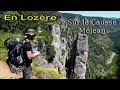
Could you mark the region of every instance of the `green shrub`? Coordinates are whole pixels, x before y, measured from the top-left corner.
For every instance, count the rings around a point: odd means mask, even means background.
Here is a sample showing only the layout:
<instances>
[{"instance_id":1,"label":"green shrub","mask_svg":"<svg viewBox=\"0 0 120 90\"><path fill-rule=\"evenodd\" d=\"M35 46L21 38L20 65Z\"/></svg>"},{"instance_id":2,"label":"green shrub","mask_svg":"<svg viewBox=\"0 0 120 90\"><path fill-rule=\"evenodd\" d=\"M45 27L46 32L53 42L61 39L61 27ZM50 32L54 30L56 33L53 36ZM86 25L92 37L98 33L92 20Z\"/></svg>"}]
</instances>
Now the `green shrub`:
<instances>
[{"instance_id":1,"label":"green shrub","mask_svg":"<svg viewBox=\"0 0 120 90\"><path fill-rule=\"evenodd\" d=\"M39 32L41 33L38 33L38 41L42 43L45 43L45 46L47 50L46 53L46 58L51 61L50 59L54 59L52 58L54 57L56 52L55 52L54 48L51 44L53 39L52 32L52 30L44 30L44 29Z\"/></svg>"},{"instance_id":2,"label":"green shrub","mask_svg":"<svg viewBox=\"0 0 120 90\"><path fill-rule=\"evenodd\" d=\"M32 63L31 65L33 69L33 73L36 77L40 78L49 79L61 79L62 77L62 75L58 73L60 72L56 71L58 70L54 68L43 68L40 64L36 63Z\"/></svg>"},{"instance_id":3,"label":"green shrub","mask_svg":"<svg viewBox=\"0 0 120 90\"><path fill-rule=\"evenodd\" d=\"M62 57L65 53L65 50L63 48L62 51Z\"/></svg>"}]
</instances>

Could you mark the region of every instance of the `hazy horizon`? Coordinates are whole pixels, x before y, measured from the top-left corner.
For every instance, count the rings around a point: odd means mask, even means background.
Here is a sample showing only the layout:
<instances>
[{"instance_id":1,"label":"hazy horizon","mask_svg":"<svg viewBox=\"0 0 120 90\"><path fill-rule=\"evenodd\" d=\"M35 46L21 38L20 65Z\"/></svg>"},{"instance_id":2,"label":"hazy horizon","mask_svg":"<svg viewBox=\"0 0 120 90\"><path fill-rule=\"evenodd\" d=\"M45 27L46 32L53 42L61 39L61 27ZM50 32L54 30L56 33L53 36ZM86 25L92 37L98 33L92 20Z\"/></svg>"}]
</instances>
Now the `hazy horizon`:
<instances>
[{"instance_id":1,"label":"hazy horizon","mask_svg":"<svg viewBox=\"0 0 120 90\"><path fill-rule=\"evenodd\" d=\"M78 14L82 15L83 16L95 17L99 17L112 18L120 18L120 11L60 11L58 12L65 13Z\"/></svg>"}]
</instances>

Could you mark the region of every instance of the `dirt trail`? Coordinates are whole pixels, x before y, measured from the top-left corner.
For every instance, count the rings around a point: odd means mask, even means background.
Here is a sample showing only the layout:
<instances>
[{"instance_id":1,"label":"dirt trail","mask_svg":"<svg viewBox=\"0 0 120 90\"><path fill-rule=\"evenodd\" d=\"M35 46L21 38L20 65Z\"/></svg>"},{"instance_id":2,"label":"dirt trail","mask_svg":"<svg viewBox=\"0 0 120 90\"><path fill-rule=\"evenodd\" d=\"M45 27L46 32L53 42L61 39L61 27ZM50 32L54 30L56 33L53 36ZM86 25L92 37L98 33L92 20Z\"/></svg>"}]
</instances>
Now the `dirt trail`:
<instances>
[{"instance_id":1,"label":"dirt trail","mask_svg":"<svg viewBox=\"0 0 120 90\"><path fill-rule=\"evenodd\" d=\"M22 72L21 72L17 74L11 73L9 68L6 62L5 62L1 60L0 61L0 79L17 79L22 78ZM32 78L33 79L37 79L34 75Z\"/></svg>"},{"instance_id":2,"label":"dirt trail","mask_svg":"<svg viewBox=\"0 0 120 90\"><path fill-rule=\"evenodd\" d=\"M16 79L20 78L21 75L19 75L11 73L9 68L6 62L5 62L1 60L0 61L0 79Z\"/></svg>"}]
</instances>

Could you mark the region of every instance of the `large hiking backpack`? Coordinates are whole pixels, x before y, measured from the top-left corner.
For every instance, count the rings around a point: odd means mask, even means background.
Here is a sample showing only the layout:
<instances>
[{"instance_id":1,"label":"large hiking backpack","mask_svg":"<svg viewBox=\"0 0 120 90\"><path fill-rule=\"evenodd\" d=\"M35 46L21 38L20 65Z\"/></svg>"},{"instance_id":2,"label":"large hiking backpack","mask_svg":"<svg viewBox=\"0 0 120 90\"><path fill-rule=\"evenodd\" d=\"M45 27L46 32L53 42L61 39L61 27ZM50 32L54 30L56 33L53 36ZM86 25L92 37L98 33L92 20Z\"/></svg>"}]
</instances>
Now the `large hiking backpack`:
<instances>
[{"instance_id":1,"label":"large hiking backpack","mask_svg":"<svg viewBox=\"0 0 120 90\"><path fill-rule=\"evenodd\" d=\"M25 61L23 53L24 46L25 40L23 40L19 38L8 38L4 43L4 44L7 48L9 50L8 54L8 58L11 62L12 60L12 63L16 65L16 66L23 65Z\"/></svg>"}]
</instances>

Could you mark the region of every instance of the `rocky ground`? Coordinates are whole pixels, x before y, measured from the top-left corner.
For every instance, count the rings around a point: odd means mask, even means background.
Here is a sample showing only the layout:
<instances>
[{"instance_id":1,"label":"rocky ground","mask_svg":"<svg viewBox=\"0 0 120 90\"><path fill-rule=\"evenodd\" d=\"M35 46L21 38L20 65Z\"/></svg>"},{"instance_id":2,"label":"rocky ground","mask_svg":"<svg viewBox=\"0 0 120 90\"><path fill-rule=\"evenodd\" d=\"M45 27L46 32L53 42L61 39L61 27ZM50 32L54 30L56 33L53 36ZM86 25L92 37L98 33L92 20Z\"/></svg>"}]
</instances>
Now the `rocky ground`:
<instances>
[{"instance_id":1,"label":"rocky ground","mask_svg":"<svg viewBox=\"0 0 120 90\"><path fill-rule=\"evenodd\" d=\"M114 57L115 57L116 53L112 52L112 54L108 60L107 59L106 64L111 64Z\"/></svg>"}]
</instances>

